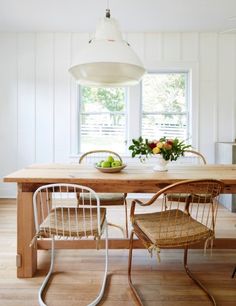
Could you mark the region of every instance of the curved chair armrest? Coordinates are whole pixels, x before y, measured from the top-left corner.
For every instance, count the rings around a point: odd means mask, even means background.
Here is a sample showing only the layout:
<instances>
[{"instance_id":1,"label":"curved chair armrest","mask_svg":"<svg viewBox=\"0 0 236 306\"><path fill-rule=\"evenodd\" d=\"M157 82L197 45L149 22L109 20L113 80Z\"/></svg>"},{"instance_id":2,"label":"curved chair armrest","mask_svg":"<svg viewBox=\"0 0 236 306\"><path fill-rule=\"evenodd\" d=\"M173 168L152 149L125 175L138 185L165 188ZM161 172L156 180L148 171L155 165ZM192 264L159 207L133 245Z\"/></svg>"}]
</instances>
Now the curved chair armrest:
<instances>
[{"instance_id":1,"label":"curved chair armrest","mask_svg":"<svg viewBox=\"0 0 236 306\"><path fill-rule=\"evenodd\" d=\"M136 204L136 203L143 207L146 206L148 206L152 204L153 203L149 201L146 203L142 202L141 200L135 199L133 200L132 200L130 212L130 219L133 224L133 221L134 215Z\"/></svg>"},{"instance_id":2,"label":"curved chair armrest","mask_svg":"<svg viewBox=\"0 0 236 306\"><path fill-rule=\"evenodd\" d=\"M145 203L138 199L134 199L132 202L132 204L135 203L139 204L141 206L146 206L150 204Z\"/></svg>"}]
</instances>

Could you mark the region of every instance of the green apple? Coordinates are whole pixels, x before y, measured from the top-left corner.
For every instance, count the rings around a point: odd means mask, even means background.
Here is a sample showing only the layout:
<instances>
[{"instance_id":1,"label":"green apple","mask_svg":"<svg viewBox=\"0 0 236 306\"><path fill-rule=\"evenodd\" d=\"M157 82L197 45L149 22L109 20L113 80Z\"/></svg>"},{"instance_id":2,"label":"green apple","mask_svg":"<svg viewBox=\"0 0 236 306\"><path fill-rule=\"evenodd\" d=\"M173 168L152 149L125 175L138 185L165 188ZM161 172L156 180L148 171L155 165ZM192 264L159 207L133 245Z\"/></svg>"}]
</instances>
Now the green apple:
<instances>
[{"instance_id":1,"label":"green apple","mask_svg":"<svg viewBox=\"0 0 236 306\"><path fill-rule=\"evenodd\" d=\"M111 167L111 163L108 161L106 160L102 162L101 165L102 168L110 168Z\"/></svg>"},{"instance_id":2,"label":"green apple","mask_svg":"<svg viewBox=\"0 0 236 306\"><path fill-rule=\"evenodd\" d=\"M114 162L112 162L111 166L114 167L120 167L122 165L120 161L118 160L114 160Z\"/></svg>"},{"instance_id":3,"label":"green apple","mask_svg":"<svg viewBox=\"0 0 236 306\"><path fill-rule=\"evenodd\" d=\"M113 156L108 156L106 160L107 161L111 163L115 161L114 160Z\"/></svg>"},{"instance_id":4,"label":"green apple","mask_svg":"<svg viewBox=\"0 0 236 306\"><path fill-rule=\"evenodd\" d=\"M97 168L98 167L101 167L102 163L104 160L102 160L96 163Z\"/></svg>"}]
</instances>

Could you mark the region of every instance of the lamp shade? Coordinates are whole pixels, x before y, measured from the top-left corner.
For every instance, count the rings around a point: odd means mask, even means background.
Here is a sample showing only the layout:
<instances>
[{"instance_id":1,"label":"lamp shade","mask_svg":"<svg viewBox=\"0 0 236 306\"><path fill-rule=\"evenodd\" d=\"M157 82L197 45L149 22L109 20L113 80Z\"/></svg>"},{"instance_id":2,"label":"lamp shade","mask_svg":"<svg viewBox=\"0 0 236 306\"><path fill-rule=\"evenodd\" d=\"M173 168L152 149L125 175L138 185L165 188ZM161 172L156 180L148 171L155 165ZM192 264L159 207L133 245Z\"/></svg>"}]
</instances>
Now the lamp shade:
<instances>
[{"instance_id":1,"label":"lamp shade","mask_svg":"<svg viewBox=\"0 0 236 306\"><path fill-rule=\"evenodd\" d=\"M116 19L105 17L100 22L97 27L94 39L90 40L87 46L79 53L77 61L77 65L71 67L69 71L81 85L96 86L125 86L138 84L145 72L145 70L140 60L127 42L123 40L117 24Z\"/></svg>"}]
</instances>

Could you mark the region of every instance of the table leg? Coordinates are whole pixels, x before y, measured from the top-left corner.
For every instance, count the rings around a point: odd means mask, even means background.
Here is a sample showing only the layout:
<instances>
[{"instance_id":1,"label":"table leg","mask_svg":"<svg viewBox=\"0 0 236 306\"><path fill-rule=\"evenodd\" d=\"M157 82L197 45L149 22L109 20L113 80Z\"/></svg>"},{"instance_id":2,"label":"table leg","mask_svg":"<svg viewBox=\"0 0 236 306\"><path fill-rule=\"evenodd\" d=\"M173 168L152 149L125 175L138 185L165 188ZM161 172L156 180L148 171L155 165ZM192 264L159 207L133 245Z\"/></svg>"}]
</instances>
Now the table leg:
<instances>
[{"instance_id":1,"label":"table leg","mask_svg":"<svg viewBox=\"0 0 236 306\"><path fill-rule=\"evenodd\" d=\"M32 277L36 271L37 267L37 247L30 247L29 245L35 233L33 211L33 206L32 202L33 194L32 192L22 192L21 184L18 185L17 208L17 277L20 278Z\"/></svg>"}]
</instances>

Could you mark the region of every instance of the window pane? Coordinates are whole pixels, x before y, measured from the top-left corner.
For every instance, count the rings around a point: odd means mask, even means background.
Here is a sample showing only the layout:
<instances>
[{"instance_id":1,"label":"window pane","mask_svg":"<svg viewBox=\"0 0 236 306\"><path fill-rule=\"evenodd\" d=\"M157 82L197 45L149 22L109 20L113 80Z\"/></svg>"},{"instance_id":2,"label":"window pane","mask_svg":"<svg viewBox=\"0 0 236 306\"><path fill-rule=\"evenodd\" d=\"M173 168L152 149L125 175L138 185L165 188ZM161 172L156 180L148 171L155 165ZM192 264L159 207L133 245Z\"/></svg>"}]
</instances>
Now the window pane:
<instances>
[{"instance_id":1,"label":"window pane","mask_svg":"<svg viewBox=\"0 0 236 306\"><path fill-rule=\"evenodd\" d=\"M162 73L158 74L146 74L143 79L143 112L184 112L187 110L186 97L186 73Z\"/></svg>"},{"instance_id":2,"label":"window pane","mask_svg":"<svg viewBox=\"0 0 236 306\"><path fill-rule=\"evenodd\" d=\"M84 152L97 149L109 149L121 153L125 153L126 127L126 119L125 90L122 88L100 88L82 87L81 90L80 119L80 152Z\"/></svg>"},{"instance_id":3,"label":"window pane","mask_svg":"<svg viewBox=\"0 0 236 306\"><path fill-rule=\"evenodd\" d=\"M142 134L144 138L153 139L158 139L164 136L168 137L169 138L173 138L178 137L179 139L186 140L188 137L187 132L187 128L186 115L172 115L168 116L164 115L143 115L142 125L143 127L143 132Z\"/></svg>"},{"instance_id":4,"label":"window pane","mask_svg":"<svg viewBox=\"0 0 236 306\"><path fill-rule=\"evenodd\" d=\"M101 88L85 87L81 87L81 111L84 112L91 112L112 111L112 112L116 111L120 112L121 111L125 111L125 90L122 88Z\"/></svg>"},{"instance_id":5,"label":"window pane","mask_svg":"<svg viewBox=\"0 0 236 306\"><path fill-rule=\"evenodd\" d=\"M189 116L188 111L187 94L187 73L161 73L157 74L148 74L144 76L142 84L142 93L143 97L142 104L142 136L149 139L157 139L164 136L172 138L177 137L186 141L189 137L188 132L189 134L188 120Z\"/></svg>"}]
</instances>

